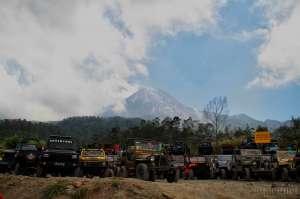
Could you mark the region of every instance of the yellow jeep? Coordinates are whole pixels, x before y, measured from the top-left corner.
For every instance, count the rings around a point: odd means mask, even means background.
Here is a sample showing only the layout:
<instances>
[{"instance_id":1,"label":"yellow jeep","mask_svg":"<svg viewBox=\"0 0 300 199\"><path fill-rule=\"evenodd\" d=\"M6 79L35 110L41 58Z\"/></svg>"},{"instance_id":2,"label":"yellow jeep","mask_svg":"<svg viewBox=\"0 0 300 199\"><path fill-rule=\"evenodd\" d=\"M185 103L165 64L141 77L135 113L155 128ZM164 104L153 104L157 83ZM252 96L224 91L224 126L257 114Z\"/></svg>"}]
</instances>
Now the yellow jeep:
<instances>
[{"instance_id":1,"label":"yellow jeep","mask_svg":"<svg viewBox=\"0 0 300 199\"><path fill-rule=\"evenodd\" d=\"M83 175L91 176L89 175L96 176L112 177L114 174L113 170L109 166L108 162L108 158L103 149L82 149L80 155L80 171L79 176L85 176Z\"/></svg>"}]
</instances>

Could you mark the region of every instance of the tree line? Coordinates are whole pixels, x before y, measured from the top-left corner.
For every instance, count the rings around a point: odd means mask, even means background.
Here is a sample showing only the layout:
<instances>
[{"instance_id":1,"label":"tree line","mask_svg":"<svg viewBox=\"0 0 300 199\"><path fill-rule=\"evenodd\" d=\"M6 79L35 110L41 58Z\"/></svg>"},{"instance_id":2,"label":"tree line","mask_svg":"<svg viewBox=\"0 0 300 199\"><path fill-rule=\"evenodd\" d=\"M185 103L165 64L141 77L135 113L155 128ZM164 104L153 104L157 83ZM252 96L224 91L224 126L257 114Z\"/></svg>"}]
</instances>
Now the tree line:
<instances>
[{"instance_id":1,"label":"tree line","mask_svg":"<svg viewBox=\"0 0 300 199\"><path fill-rule=\"evenodd\" d=\"M49 135L69 135L74 137L80 145L96 144L106 144L125 143L128 138L137 138L152 139L168 143L173 143L178 141L185 142L211 142L218 145L225 144L234 144L236 145L253 140L254 130L248 127L244 129L239 128L235 129L231 129L225 128L219 129L217 135L214 125L210 123L199 123L191 118L183 119L176 117L172 118L168 117L163 119L156 118L152 120L135 119L117 117L111 118L89 117L76 117L57 122L47 123L22 120L0 120L0 145L7 145L11 146L22 138L29 138L27 137L37 138L45 141ZM295 144L300 142L300 118L291 118L291 125L285 125L275 130L272 134L274 139L278 140L279 145L284 147L290 144ZM266 131L266 127L257 127Z\"/></svg>"},{"instance_id":2,"label":"tree line","mask_svg":"<svg viewBox=\"0 0 300 199\"><path fill-rule=\"evenodd\" d=\"M185 119L176 116L172 118L168 117L163 119L157 118L150 120L146 120L138 118L129 118L117 117L105 118L93 116L87 117L73 117L65 119L61 121L53 122L36 122L23 120L19 119L15 120L0 120L0 145L10 146L21 139L26 137L37 138L45 141L49 135L68 135L74 137L77 141L79 145L100 144L108 144L125 143L128 138L140 138L157 140L165 143L184 142L208 142L212 143L217 147L223 144L232 144L237 145L253 141L255 129L250 128L249 126L243 129L240 128L232 129L225 125L228 114L228 106L226 97L214 97L207 105L203 111L206 122L202 123L195 121L191 118ZM280 147L285 147L291 144L298 144L300 141L300 118L294 116L289 125L284 125L275 130L272 135L273 139L277 140ZM256 129L268 131L267 127L259 126Z\"/></svg>"}]
</instances>

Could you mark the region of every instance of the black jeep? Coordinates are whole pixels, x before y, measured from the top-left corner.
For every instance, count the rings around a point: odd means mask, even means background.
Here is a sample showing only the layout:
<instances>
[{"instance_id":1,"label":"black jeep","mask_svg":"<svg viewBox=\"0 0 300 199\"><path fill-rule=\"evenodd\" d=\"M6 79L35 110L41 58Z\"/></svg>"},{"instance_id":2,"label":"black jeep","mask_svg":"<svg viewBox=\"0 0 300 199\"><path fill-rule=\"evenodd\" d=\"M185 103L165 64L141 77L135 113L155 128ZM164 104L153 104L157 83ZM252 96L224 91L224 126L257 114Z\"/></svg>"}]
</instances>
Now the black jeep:
<instances>
[{"instance_id":1,"label":"black jeep","mask_svg":"<svg viewBox=\"0 0 300 199\"><path fill-rule=\"evenodd\" d=\"M69 136L61 136L53 135L48 138L47 145L41 154L37 172L38 176L43 177L49 174L56 176L58 175L62 176L69 175L74 176L72 175L78 176L80 171L79 164L79 154L75 146L74 140Z\"/></svg>"},{"instance_id":2,"label":"black jeep","mask_svg":"<svg viewBox=\"0 0 300 199\"><path fill-rule=\"evenodd\" d=\"M13 169L14 159L15 153L15 149L0 149L0 173L9 172L11 172Z\"/></svg>"},{"instance_id":3,"label":"black jeep","mask_svg":"<svg viewBox=\"0 0 300 199\"><path fill-rule=\"evenodd\" d=\"M26 139L17 144L15 153L14 166L14 172L16 175L25 174L33 174L37 171L36 170L38 164L38 160L40 152L40 148L38 142L38 140L34 139Z\"/></svg>"}]
</instances>

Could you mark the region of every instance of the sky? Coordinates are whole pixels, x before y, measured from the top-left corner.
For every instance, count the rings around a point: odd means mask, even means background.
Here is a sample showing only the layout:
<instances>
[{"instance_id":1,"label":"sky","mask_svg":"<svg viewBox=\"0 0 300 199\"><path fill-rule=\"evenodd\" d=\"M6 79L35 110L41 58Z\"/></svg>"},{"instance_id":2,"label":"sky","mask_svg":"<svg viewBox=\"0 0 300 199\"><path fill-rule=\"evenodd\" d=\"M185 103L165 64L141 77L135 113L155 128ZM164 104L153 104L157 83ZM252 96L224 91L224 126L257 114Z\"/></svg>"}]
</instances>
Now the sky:
<instances>
[{"instance_id":1,"label":"sky","mask_svg":"<svg viewBox=\"0 0 300 199\"><path fill-rule=\"evenodd\" d=\"M300 32L300 1L296 0L164 0L63 0L42 0L0 0L0 117L9 118L23 118L33 120L55 120L77 115L100 115L110 106L116 111L124 111L124 100L143 86L161 89L169 93L185 104L201 110L214 96L227 96L230 114L244 113L261 120L268 119L286 120L299 114L300 89L299 85L300 69L300 43L298 39Z\"/></svg>"}]
</instances>

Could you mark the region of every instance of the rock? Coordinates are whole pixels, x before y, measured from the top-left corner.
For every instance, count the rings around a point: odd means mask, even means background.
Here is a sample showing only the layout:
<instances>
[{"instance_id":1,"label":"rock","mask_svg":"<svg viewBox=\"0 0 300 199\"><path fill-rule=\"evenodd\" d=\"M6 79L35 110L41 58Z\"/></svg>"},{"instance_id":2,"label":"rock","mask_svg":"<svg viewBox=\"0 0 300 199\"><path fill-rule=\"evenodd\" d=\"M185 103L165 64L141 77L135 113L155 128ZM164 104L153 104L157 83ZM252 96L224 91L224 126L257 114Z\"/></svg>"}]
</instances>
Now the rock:
<instances>
[{"instance_id":1,"label":"rock","mask_svg":"<svg viewBox=\"0 0 300 199\"><path fill-rule=\"evenodd\" d=\"M16 183L12 182L8 183L8 186L16 186Z\"/></svg>"},{"instance_id":2,"label":"rock","mask_svg":"<svg viewBox=\"0 0 300 199\"><path fill-rule=\"evenodd\" d=\"M75 192L73 185L68 185L66 188L65 192L70 195L74 194Z\"/></svg>"},{"instance_id":3,"label":"rock","mask_svg":"<svg viewBox=\"0 0 300 199\"><path fill-rule=\"evenodd\" d=\"M162 196L166 199L172 199L174 198L165 193L162 193Z\"/></svg>"},{"instance_id":4,"label":"rock","mask_svg":"<svg viewBox=\"0 0 300 199\"><path fill-rule=\"evenodd\" d=\"M83 184L83 182L81 181L76 181L72 183L73 187L78 188L82 186Z\"/></svg>"},{"instance_id":5,"label":"rock","mask_svg":"<svg viewBox=\"0 0 300 199\"><path fill-rule=\"evenodd\" d=\"M87 181L81 180L79 180L74 182L73 181L72 186L76 188L80 188L81 186L85 185Z\"/></svg>"}]
</instances>

